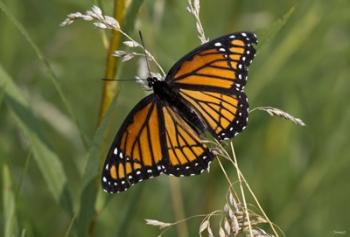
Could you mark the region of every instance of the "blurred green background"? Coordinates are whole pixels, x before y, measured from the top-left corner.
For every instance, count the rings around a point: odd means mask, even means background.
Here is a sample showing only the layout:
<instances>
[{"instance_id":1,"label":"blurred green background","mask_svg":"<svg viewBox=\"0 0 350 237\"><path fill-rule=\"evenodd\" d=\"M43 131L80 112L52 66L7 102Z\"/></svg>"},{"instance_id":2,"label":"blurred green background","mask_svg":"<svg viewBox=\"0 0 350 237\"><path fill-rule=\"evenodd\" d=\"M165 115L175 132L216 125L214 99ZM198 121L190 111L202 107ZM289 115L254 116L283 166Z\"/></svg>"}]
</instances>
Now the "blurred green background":
<instances>
[{"instance_id":1,"label":"blurred green background","mask_svg":"<svg viewBox=\"0 0 350 237\"><path fill-rule=\"evenodd\" d=\"M350 93L350 0L318 1L295 0L277 1L201 0L201 18L208 37L213 38L236 31L255 31L260 39L257 56L250 68L247 92L251 107L272 106L280 108L302 119L308 126L300 128L288 121L269 116L263 112L252 112L248 129L234 140L240 167L270 218L290 236L350 236L350 145L349 141L350 121L349 97ZM134 82L120 82L120 94L103 126L96 132L106 54L101 31L86 22L79 22L61 29L59 25L68 13L88 10L96 1L66 0L41 1L0 0L0 158L1 181L0 236L84 236L93 216L94 205L101 206L100 201L95 202L96 190L94 177L100 174L97 160L104 157L113 137L127 113L145 94L140 85ZM94 236L157 236L159 232L155 227L145 225L144 218L150 218L170 222L175 220L168 177L161 177L137 185L125 193L114 195L100 194L98 200L108 197L108 203L99 211L95 224ZM147 46L166 70L178 59L200 43L196 34L193 17L186 12L186 0L146 0L141 2L135 22L135 29L142 30ZM223 207L228 186L217 162L213 162L210 173L180 180L186 216L207 213ZM137 74L137 61L121 64L117 78L131 79ZM187 222L189 236L197 236L201 217ZM112 14L113 1L101 0L106 14ZM236 180L234 170L228 164L229 176ZM177 236L176 227L164 236ZM136 31L128 32L137 38ZM81 203L80 214L76 214ZM82 198L78 195L84 189Z\"/></svg>"}]
</instances>

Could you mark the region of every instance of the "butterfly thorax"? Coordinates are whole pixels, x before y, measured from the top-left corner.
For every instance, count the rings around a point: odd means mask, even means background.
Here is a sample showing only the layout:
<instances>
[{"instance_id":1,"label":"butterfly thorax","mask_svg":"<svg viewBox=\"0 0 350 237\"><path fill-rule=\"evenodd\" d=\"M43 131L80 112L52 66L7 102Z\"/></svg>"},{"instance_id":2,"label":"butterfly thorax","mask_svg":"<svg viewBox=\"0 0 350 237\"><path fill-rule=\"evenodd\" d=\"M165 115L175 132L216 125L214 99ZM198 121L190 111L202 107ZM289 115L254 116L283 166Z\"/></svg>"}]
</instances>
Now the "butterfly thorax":
<instances>
[{"instance_id":1,"label":"butterfly thorax","mask_svg":"<svg viewBox=\"0 0 350 237\"><path fill-rule=\"evenodd\" d=\"M157 79L158 78L149 78L148 80L149 84L153 90L155 95L162 101L166 101L167 102L171 105L177 107L181 104L178 103L181 103L179 99L177 98L179 97L177 92L169 86L169 85L166 81Z\"/></svg>"},{"instance_id":2,"label":"butterfly thorax","mask_svg":"<svg viewBox=\"0 0 350 237\"><path fill-rule=\"evenodd\" d=\"M159 100L168 104L190 124L192 128L196 130L198 133L202 133L205 129L205 125L196 112L183 101L180 96L176 88L171 87L167 81L156 79L158 78L149 78L148 81L153 90L155 95L159 98Z\"/></svg>"}]
</instances>

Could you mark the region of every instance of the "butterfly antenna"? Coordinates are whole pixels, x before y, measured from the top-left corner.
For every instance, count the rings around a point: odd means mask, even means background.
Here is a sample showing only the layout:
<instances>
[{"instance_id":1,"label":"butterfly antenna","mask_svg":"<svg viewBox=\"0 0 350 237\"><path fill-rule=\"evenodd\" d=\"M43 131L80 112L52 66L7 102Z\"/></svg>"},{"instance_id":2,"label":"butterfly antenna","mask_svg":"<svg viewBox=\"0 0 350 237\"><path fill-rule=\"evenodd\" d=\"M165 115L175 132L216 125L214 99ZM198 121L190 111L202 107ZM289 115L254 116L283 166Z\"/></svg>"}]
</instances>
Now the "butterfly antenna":
<instances>
[{"instance_id":1,"label":"butterfly antenna","mask_svg":"<svg viewBox=\"0 0 350 237\"><path fill-rule=\"evenodd\" d=\"M139 31L140 41L141 39L141 45L142 43L144 53L147 66L148 70L148 73L149 77L152 77L151 73L150 66L146 51L145 45L141 31Z\"/></svg>"}]
</instances>

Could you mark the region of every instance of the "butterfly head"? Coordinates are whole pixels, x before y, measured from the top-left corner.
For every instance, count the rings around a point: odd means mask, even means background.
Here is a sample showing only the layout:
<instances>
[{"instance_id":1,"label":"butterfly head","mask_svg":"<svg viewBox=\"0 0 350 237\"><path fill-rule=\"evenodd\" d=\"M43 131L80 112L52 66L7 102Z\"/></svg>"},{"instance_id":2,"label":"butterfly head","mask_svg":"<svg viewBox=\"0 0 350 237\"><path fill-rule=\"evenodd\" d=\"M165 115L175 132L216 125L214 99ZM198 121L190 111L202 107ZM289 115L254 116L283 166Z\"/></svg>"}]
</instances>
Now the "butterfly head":
<instances>
[{"instance_id":1,"label":"butterfly head","mask_svg":"<svg viewBox=\"0 0 350 237\"><path fill-rule=\"evenodd\" d=\"M151 88L153 88L154 84L160 80L156 77L149 77L147 78L148 84L148 86Z\"/></svg>"}]
</instances>

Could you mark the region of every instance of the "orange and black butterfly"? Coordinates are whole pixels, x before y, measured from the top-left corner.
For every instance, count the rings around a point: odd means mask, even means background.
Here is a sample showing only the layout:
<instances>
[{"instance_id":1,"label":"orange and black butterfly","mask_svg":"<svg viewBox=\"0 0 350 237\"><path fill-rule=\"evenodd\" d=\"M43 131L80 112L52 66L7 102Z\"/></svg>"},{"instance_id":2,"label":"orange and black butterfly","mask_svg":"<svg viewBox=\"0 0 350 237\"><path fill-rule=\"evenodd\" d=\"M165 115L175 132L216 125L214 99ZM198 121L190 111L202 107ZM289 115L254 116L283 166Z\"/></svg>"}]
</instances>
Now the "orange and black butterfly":
<instances>
[{"instance_id":1,"label":"orange and black butterfly","mask_svg":"<svg viewBox=\"0 0 350 237\"><path fill-rule=\"evenodd\" d=\"M224 36L211 41L198 47L178 61L170 70L164 80L155 77L147 79L149 87L153 89L153 93L147 96L136 105L126 118L115 138L103 167L102 184L105 191L112 193L124 191L136 183L149 178L163 174L178 176L191 176L199 174L206 170L214 156L208 147L201 142L202 134L207 131L218 140L226 140L233 137L246 128L248 117L248 104L244 89L247 79L248 67L251 63L255 55L254 44L258 43L255 33L242 32Z\"/></svg>"}]
</instances>

